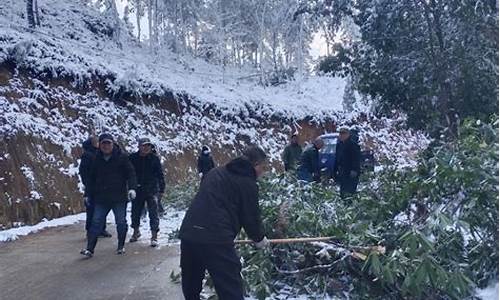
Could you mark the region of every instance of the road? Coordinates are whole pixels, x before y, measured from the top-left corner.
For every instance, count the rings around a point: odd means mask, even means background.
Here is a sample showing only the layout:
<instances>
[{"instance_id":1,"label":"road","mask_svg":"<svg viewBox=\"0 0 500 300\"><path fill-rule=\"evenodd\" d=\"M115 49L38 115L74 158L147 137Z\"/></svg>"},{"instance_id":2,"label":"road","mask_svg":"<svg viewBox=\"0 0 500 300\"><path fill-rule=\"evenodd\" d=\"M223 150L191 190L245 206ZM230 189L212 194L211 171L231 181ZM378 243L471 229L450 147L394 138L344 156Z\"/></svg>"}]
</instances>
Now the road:
<instances>
[{"instance_id":1,"label":"road","mask_svg":"<svg viewBox=\"0 0 500 300\"><path fill-rule=\"evenodd\" d=\"M179 249L177 245L163 246L157 249L151 248L148 244L139 242L131 244L126 243L126 254L122 256L115 254L116 244L116 233L113 226L109 225L108 230L114 234L112 238L100 239L93 258L84 260L78 251L85 246L83 223L47 229L38 233L29 235L13 242L0 243L0 296L1 300L58 299L69 299L73 300L82 299L165 299L172 300L183 299L180 284L173 283L170 278L171 271L180 272L179 265Z\"/></svg>"}]
</instances>

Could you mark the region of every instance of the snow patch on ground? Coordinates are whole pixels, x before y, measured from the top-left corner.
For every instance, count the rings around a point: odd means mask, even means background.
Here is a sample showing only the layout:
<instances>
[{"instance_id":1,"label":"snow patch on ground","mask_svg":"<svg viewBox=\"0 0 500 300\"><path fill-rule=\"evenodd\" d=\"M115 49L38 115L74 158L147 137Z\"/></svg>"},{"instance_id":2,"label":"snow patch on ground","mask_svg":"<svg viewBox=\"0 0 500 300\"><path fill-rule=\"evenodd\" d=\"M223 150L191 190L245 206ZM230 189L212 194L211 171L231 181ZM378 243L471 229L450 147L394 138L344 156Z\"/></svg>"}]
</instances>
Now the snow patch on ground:
<instances>
[{"instance_id":1,"label":"snow patch on ground","mask_svg":"<svg viewBox=\"0 0 500 300\"><path fill-rule=\"evenodd\" d=\"M476 296L483 300L498 300L499 298L499 282L497 281L498 282L493 282L491 285L486 288L482 289L477 289L476 292Z\"/></svg>"},{"instance_id":2,"label":"snow patch on ground","mask_svg":"<svg viewBox=\"0 0 500 300\"><path fill-rule=\"evenodd\" d=\"M49 228L74 224L85 220L87 214L83 213L67 216L50 220L45 220L35 225L31 226L23 226L6 230L0 231L0 242L6 242L15 240L23 236L41 231L42 230Z\"/></svg>"},{"instance_id":3,"label":"snow patch on ground","mask_svg":"<svg viewBox=\"0 0 500 300\"><path fill-rule=\"evenodd\" d=\"M50 220L45 220L33 226L22 226L6 230L0 231L0 242L7 242L16 240L21 237L49 228L75 224L86 220L86 213L80 213ZM171 233L175 233L180 227L185 212L166 207L164 215L160 218L160 226L159 241L160 247L166 245L179 243ZM141 220L140 229L142 233L142 236L139 242L149 244L150 240L149 220L147 216ZM115 224L114 215L112 211L107 215L107 223L111 225ZM129 203L127 207L127 221L130 226L131 223L131 204ZM61 203L53 202L52 204L59 207ZM130 237L131 231L129 229L128 236ZM116 236L116 233L109 231ZM82 231L84 230L82 226Z\"/></svg>"}]
</instances>

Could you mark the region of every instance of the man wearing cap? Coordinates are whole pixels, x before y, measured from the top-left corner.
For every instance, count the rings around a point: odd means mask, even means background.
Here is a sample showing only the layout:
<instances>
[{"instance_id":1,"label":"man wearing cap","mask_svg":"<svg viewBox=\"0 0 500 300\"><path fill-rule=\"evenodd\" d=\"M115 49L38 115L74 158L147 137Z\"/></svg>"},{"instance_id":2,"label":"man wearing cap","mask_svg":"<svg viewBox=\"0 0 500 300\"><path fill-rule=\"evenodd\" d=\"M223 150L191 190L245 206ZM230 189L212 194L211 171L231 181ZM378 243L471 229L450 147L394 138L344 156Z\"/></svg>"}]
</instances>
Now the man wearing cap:
<instances>
[{"instance_id":1,"label":"man wearing cap","mask_svg":"<svg viewBox=\"0 0 500 300\"><path fill-rule=\"evenodd\" d=\"M82 154L79 167L79 174L81 178L83 185L85 186L89 185L89 179L92 163L94 160L99 149L99 142L97 136L92 135L82 143L83 154ZM85 228L88 234L91 226L94 210L94 200L90 197L84 197L84 202L86 209L86 221ZM99 236L102 237L113 237L106 229L106 224L104 224L103 230Z\"/></svg>"},{"instance_id":2,"label":"man wearing cap","mask_svg":"<svg viewBox=\"0 0 500 300\"><path fill-rule=\"evenodd\" d=\"M198 158L197 165L198 172L200 176L202 180L206 174L212 169L216 166L215 165L213 158L212 158L210 149L208 146L204 145L201 150L202 150Z\"/></svg>"},{"instance_id":3,"label":"man wearing cap","mask_svg":"<svg viewBox=\"0 0 500 300\"><path fill-rule=\"evenodd\" d=\"M286 146L282 155L282 159L284 164L285 171L292 171L296 170L296 165L298 160L299 160L302 153L302 148L299 144L298 141L298 137L295 133L291 135L290 144Z\"/></svg>"},{"instance_id":4,"label":"man wearing cap","mask_svg":"<svg viewBox=\"0 0 500 300\"><path fill-rule=\"evenodd\" d=\"M299 166L297 170L297 175L299 179L303 181L310 182L314 181L318 182L320 181L321 173L319 161L319 151L324 145L324 141L319 137L314 140L312 145L307 148L302 154L300 158L300 162Z\"/></svg>"},{"instance_id":5,"label":"man wearing cap","mask_svg":"<svg viewBox=\"0 0 500 300\"><path fill-rule=\"evenodd\" d=\"M148 211L150 223L151 237L151 246L156 247L158 243L159 220L158 211L159 207L158 202L160 201L165 190L165 183L163 171L159 157L153 152L154 146L149 138L141 138L139 141L139 150L128 157L134 167L138 183L137 196L132 202L132 227L134 231L132 236L129 242L134 242L138 240L141 235L139 228L141 214L146 203Z\"/></svg>"},{"instance_id":6,"label":"man wearing cap","mask_svg":"<svg viewBox=\"0 0 500 300\"><path fill-rule=\"evenodd\" d=\"M99 136L99 149L92 164L89 179L89 184L85 188L85 196L93 199L95 204L94 213L90 229L87 238L87 247L79 253L89 258L93 256L97 241L98 236L101 232L105 222L107 214L112 210L115 217L118 241L117 254L125 254L124 246L127 232L126 210L128 199L134 199L136 195L136 178L133 166L130 163L126 154L122 153L120 147L115 143L112 135L106 133Z\"/></svg>"},{"instance_id":7,"label":"man wearing cap","mask_svg":"<svg viewBox=\"0 0 500 300\"><path fill-rule=\"evenodd\" d=\"M342 199L349 195L356 193L357 186L359 181L361 152L359 145L352 140L349 128L345 127L341 127L339 130L339 141L336 146L336 153L334 169L334 175L335 179L340 186L340 192Z\"/></svg>"},{"instance_id":8,"label":"man wearing cap","mask_svg":"<svg viewBox=\"0 0 500 300\"><path fill-rule=\"evenodd\" d=\"M181 251L182 288L185 300L199 300L206 271L208 271L213 281L216 292L219 300L243 300L243 285L241 275L241 263L234 247L234 240L243 226L247 235L254 241L257 248L265 248L270 244L264 234L258 200L258 193L257 178L264 174L268 165L267 157L262 149L253 146L246 149L240 157L234 159L224 166L216 168L209 172L201 183L199 189L184 218L180 229Z\"/></svg>"}]
</instances>

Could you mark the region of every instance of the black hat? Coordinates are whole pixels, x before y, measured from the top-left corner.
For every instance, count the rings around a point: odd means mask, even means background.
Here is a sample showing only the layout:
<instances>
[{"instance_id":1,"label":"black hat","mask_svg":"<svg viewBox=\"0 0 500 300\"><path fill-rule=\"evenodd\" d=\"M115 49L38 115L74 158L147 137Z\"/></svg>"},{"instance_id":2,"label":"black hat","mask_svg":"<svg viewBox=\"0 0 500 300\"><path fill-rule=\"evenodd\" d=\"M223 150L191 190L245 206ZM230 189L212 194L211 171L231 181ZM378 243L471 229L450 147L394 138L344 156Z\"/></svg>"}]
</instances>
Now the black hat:
<instances>
[{"instance_id":1,"label":"black hat","mask_svg":"<svg viewBox=\"0 0 500 300\"><path fill-rule=\"evenodd\" d=\"M113 142L114 142L114 139L112 135L107 133L106 133L99 135L99 143L106 141Z\"/></svg>"},{"instance_id":2,"label":"black hat","mask_svg":"<svg viewBox=\"0 0 500 300\"><path fill-rule=\"evenodd\" d=\"M148 144L152 146L153 144L149 138L141 138L138 140L139 146L146 145Z\"/></svg>"},{"instance_id":3,"label":"black hat","mask_svg":"<svg viewBox=\"0 0 500 300\"><path fill-rule=\"evenodd\" d=\"M348 127L344 126L339 129L339 133L350 133L350 131Z\"/></svg>"}]
</instances>

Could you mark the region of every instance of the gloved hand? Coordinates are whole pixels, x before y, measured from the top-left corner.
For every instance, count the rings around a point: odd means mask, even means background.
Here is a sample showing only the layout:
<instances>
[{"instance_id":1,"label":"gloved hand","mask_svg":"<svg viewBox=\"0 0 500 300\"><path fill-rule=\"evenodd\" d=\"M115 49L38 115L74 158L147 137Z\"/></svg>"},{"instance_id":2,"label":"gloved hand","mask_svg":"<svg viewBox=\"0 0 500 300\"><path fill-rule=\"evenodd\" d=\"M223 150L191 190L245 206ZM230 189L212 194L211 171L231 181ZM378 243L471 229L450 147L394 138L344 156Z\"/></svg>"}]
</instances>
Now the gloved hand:
<instances>
[{"instance_id":1,"label":"gloved hand","mask_svg":"<svg viewBox=\"0 0 500 300\"><path fill-rule=\"evenodd\" d=\"M358 176L358 173L355 171L354 170L350 171L350 174L349 174L351 178L354 178Z\"/></svg>"},{"instance_id":2,"label":"gloved hand","mask_svg":"<svg viewBox=\"0 0 500 300\"><path fill-rule=\"evenodd\" d=\"M201 171L199 174L199 178L202 178L203 177L203 173Z\"/></svg>"},{"instance_id":3,"label":"gloved hand","mask_svg":"<svg viewBox=\"0 0 500 300\"><path fill-rule=\"evenodd\" d=\"M134 200L136 197L136 191L132 189L128 191L128 196L129 200Z\"/></svg>"},{"instance_id":4,"label":"gloved hand","mask_svg":"<svg viewBox=\"0 0 500 300\"><path fill-rule=\"evenodd\" d=\"M91 206L90 199L89 197L85 196L84 198L83 196L84 204L87 208L88 207Z\"/></svg>"},{"instance_id":5,"label":"gloved hand","mask_svg":"<svg viewBox=\"0 0 500 300\"><path fill-rule=\"evenodd\" d=\"M270 246L270 242L268 241L267 237L263 236L265 237L260 241L258 242L254 242L254 244L256 248L261 249L268 248Z\"/></svg>"},{"instance_id":6,"label":"gloved hand","mask_svg":"<svg viewBox=\"0 0 500 300\"><path fill-rule=\"evenodd\" d=\"M317 173L316 173L314 174L313 175L313 179L314 181L319 183L320 181L321 183L321 175Z\"/></svg>"}]
</instances>

